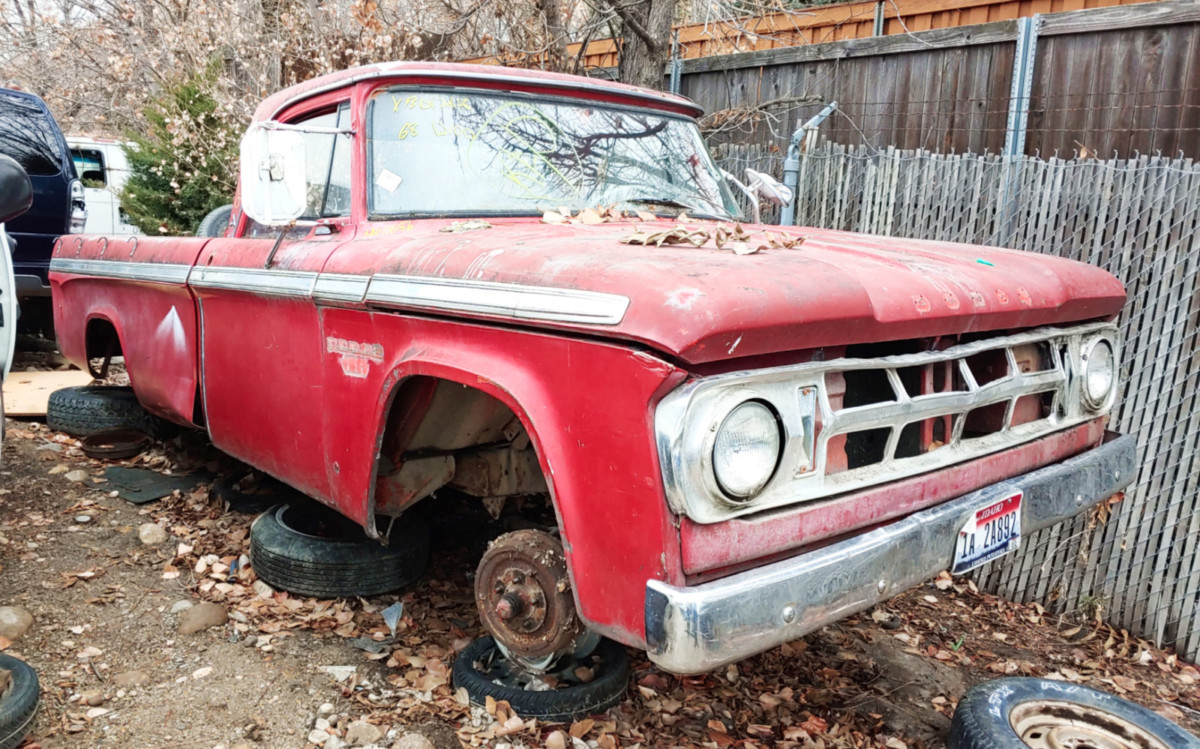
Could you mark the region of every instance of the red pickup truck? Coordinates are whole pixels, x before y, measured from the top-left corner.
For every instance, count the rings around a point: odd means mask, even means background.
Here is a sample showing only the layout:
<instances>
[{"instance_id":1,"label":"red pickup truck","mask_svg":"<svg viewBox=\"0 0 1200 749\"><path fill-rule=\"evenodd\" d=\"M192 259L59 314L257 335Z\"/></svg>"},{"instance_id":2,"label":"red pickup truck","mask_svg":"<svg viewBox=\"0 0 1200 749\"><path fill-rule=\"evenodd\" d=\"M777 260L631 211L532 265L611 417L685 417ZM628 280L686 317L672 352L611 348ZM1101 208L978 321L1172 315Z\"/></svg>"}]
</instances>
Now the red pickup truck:
<instances>
[{"instance_id":1,"label":"red pickup truck","mask_svg":"<svg viewBox=\"0 0 1200 749\"><path fill-rule=\"evenodd\" d=\"M597 634L647 651L651 660L673 673L701 672L767 650L950 570L959 574L1015 549L1023 536L1087 510L1126 487L1135 474L1134 440L1105 431L1117 392L1122 284L1101 269L1049 255L795 227L741 226L729 182L704 148L694 103L678 96L571 76L457 65L396 62L352 69L291 87L263 101L243 145L240 191L226 238L64 237L55 248L51 270L56 326L63 354L76 364L120 352L140 403L162 418L207 431L214 445L334 508L385 544L411 507L445 486L485 499L540 495L551 504L559 527L499 540L485 556L475 586L483 623L504 649L536 667ZM721 233L750 238L720 244Z\"/></svg>"}]
</instances>

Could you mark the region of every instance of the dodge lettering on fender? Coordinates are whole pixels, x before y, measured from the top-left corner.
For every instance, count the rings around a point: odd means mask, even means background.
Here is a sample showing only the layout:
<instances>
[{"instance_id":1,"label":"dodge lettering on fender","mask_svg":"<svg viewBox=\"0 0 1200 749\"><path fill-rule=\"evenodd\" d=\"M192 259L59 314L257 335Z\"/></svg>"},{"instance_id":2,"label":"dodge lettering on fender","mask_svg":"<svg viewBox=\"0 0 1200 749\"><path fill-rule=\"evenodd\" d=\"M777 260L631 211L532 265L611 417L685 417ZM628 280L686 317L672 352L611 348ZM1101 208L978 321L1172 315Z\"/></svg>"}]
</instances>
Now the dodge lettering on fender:
<instances>
[{"instance_id":1,"label":"dodge lettering on fender","mask_svg":"<svg viewBox=\"0 0 1200 749\"><path fill-rule=\"evenodd\" d=\"M743 225L730 184L706 152L691 101L662 93L568 76L471 66L397 62L357 68L296 85L263 101L243 142L241 182L226 238L64 237L55 247L51 275L60 349L75 364L120 352L140 403L162 418L207 431L216 446L338 510L383 543L412 506L445 487L489 500L532 494L551 504L559 526L529 542L561 549L567 574L555 585L484 560L475 588L483 622L503 649L532 668L605 637L646 650L653 661L674 673L702 672L784 643L950 570L962 573L1017 548L1022 537L1085 511L1123 489L1134 476L1133 441L1105 430L1118 388L1120 283L1103 270L1049 255L804 228Z\"/></svg>"}]
</instances>

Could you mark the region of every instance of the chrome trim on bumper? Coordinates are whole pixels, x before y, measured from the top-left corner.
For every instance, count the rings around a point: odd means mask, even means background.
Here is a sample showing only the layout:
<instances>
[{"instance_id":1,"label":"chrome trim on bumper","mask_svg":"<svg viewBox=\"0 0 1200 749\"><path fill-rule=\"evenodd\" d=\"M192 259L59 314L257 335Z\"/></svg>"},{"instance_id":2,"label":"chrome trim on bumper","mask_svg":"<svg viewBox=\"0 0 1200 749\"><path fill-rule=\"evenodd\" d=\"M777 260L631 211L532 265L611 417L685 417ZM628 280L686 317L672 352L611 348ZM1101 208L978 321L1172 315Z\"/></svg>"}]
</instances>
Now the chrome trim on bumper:
<instances>
[{"instance_id":1,"label":"chrome trim on bumper","mask_svg":"<svg viewBox=\"0 0 1200 749\"><path fill-rule=\"evenodd\" d=\"M649 659L664 669L678 673L700 673L752 655L802 636L916 586L951 567L957 533L971 514L988 502L1022 489L1022 533L1027 534L1071 518L1130 485L1136 469L1136 442L1132 437L1111 434L1104 444L1068 460L1004 481L818 550L697 586L675 587L656 580L648 581L644 608Z\"/></svg>"}]
</instances>

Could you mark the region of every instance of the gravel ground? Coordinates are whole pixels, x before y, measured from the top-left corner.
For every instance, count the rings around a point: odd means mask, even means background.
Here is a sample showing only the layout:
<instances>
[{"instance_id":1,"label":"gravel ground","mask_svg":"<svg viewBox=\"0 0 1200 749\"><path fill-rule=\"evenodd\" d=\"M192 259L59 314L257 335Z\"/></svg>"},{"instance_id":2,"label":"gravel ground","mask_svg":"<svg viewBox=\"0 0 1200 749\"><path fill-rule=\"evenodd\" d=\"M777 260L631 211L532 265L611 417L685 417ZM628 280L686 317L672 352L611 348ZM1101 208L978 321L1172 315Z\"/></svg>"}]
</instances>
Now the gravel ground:
<instances>
[{"instance_id":1,"label":"gravel ground","mask_svg":"<svg viewBox=\"0 0 1200 749\"><path fill-rule=\"evenodd\" d=\"M954 705L971 684L1002 675L1038 675L1089 684L1136 700L1198 732L1198 670L1134 638L1079 615L1056 616L980 593L967 580L942 578L860 616L716 673L691 678L664 674L630 650L634 675L625 701L605 715L568 725L542 725L510 714L503 703L492 713L465 705L448 682L453 655L479 634L468 578L486 541L504 529L475 504L454 498L438 509L430 571L408 590L372 599L317 601L263 589L243 558L251 515L232 511L200 489L138 508L110 495L100 478L104 466L81 455L74 440L36 423L9 421L0 470L0 606L23 607L35 620L28 631L0 648L31 663L41 676L42 704L29 747L306 747L342 744L351 723L369 722L379 733L376 745L422 749L464 746L631 747L942 747ZM196 434L141 456L136 464L175 472L201 466L220 474L237 469ZM181 625L204 600L224 608L216 626L183 635ZM405 615L393 635L378 612L398 600L405 604ZM138 529L156 523L167 539L143 544ZM373 733L359 725L351 738Z\"/></svg>"}]
</instances>

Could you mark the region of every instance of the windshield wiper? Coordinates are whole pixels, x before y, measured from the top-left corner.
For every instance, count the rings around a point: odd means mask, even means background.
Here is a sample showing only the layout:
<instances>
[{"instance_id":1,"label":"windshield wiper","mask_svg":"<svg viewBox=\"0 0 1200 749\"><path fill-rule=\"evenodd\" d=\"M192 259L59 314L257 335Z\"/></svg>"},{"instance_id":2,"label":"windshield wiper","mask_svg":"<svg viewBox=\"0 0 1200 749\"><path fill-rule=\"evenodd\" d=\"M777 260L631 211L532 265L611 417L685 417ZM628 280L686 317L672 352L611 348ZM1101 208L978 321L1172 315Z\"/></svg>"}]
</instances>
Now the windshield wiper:
<instances>
[{"instance_id":1,"label":"windshield wiper","mask_svg":"<svg viewBox=\"0 0 1200 749\"><path fill-rule=\"evenodd\" d=\"M690 215L697 218L717 220L728 220L727 216L720 216L704 210L693 205L688 204L672 198L639 197L626 199L620 202L635 204L668 206L681 209Z\"/></svg>"}]
</instances>

